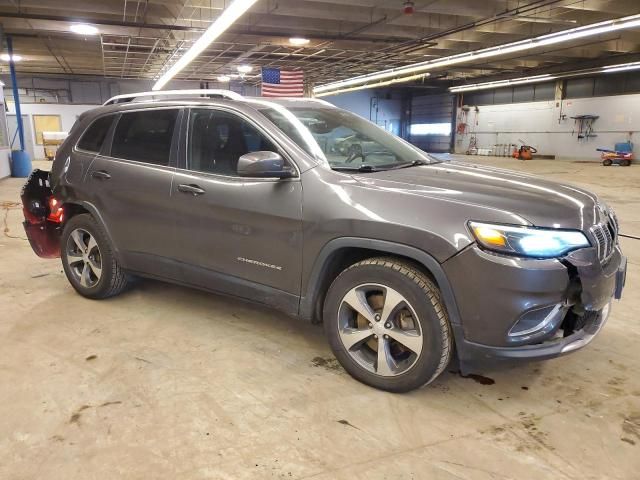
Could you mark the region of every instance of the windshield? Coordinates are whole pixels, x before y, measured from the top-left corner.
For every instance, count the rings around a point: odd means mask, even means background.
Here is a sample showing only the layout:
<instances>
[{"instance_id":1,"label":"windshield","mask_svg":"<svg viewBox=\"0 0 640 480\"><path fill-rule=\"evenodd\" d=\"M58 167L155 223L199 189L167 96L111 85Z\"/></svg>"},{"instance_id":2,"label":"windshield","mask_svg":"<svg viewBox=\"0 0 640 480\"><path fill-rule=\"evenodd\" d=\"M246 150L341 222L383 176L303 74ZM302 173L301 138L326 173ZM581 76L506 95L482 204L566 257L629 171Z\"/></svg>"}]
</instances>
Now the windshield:
<instances>
[{"instance_id":1,"label":"windshield","mask_svg":"<svg viewBox=\"0 0 640 480\"><path fill-rule=\"evenodd\" d=\"M335 169L373 171L423 164L438 163L436 159L376 125L352 113L336 108L317 107L319 108L286 108L306 127L324 155L330 166ZM313 151L315 146L309 145L297 126L278 110L271 108L263 108L259 110L285 133L293 141L310 154L315 156Z\"/></svg>"}]
</instances>

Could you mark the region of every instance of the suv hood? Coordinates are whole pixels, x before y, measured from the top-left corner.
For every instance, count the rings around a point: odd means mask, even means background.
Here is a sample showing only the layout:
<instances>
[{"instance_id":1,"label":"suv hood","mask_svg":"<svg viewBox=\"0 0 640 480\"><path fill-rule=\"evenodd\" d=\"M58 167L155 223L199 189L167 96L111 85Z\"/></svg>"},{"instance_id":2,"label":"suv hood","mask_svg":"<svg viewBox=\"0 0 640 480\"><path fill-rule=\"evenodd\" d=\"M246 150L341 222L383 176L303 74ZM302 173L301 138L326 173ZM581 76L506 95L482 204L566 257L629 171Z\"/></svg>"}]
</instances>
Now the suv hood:
<instances>
[{"instance_id":1,"label":"suv hood","mask_svg":"<svg viewBox=\"0 0 640 480\"><path fill-rule=\"evenodd\" d=\"M441 163L363 174L354 175L355 180L369 187L431 198L439 198L454 202L498 210L522 218L522 224L531 224L536 226L586 230L598 220L598 200L595 194L576 187L545 180L539 177L508 170L463 162L449 161ZM472 219L482 221L482 217Z\"/></svg>"}]
</instances>

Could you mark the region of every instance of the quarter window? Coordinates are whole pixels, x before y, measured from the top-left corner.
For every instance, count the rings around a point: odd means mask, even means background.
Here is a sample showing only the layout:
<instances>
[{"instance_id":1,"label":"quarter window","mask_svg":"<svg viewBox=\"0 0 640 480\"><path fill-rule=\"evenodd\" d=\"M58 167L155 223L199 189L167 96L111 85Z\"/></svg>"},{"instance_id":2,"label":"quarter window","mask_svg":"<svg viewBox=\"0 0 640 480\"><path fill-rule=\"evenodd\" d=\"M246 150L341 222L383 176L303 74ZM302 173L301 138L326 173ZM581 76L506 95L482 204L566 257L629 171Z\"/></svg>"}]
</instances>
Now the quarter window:
<instances>
[{"instance_id":1,"label":"quarter window","mask_svg":"<svg viewBox=\"0 0 640 480\"><path fill-rule=\"evenodd\" d=\"M178 113L177 109L155 109L143 111L123 113L116 127L111 152L111 156L119 158L166 166L169 162L173 134Z\"/></svg>"},{"instance_id":2,"label":"quarter window","mask_svg":"<svg viewBox=\"0 0 640 480\"><path fill-rule=\"evenodd\" d=\"M114 115L107 115L96 120L92 123L82 136L77 145L78 148L87 151L96 153L100 152L103 143L114 119Z\"/></svg>"},{"instance_id":3,"label":"quarter window","mask_svg":"<svg viewBox=\"0 0 640 480\"><path fill-rule=\"evenodd\" d=\"M190 114L189 125L189 139L188 152L189 170L226 175L236 175L239 156L256 151L278 151L272 142L248 122L234 114L208 109L193 109Z\"/></svg>"}]
</instances>

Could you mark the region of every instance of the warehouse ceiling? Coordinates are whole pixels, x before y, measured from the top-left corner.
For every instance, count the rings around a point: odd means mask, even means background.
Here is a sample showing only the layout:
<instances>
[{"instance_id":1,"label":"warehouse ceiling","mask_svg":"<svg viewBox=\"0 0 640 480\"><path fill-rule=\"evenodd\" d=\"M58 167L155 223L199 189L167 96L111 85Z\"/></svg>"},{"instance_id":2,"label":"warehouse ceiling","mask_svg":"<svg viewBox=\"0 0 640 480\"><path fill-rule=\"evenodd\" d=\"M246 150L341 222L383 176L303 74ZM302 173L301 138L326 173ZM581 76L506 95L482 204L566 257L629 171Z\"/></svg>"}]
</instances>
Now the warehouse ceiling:
<instances>
[{"instance_id":1,"label":"warehouse ceiling","mask_svg":"<svg viewBox=\"0 0 640 480\"><path fill-rule=\"evenodd\" d=\"M415 0L413 15L403 13L404 0L261 0L177 77L192 80L214 80L218 75L234 73L239 64L253 65L255 75L263 65L304 70L309 83L320 84L386 68L395 67L492 46L614 18L640 13L639 0L543 0L537 1L473 0ZM71 1L37 0L0 1L0 20L5 34L13 37L15 52L23 57L17 68L20 73L95 75L113 78L154 79L161 70L181 55L228 4L230 0L83 0ZM434 73L429 81L473 79L498 73L510 75L554 69L575 68L590 62L624 60L640 51L640 29L630 29L587 38L574 42L453 67ZM69 31L71 25L78 22L89 23L99 28L99 35L80 36ZM292 46L288 41L291 36L302 36L312 40L303 47ZM257 77L249 74L245 81L256 83ZM2 63L2 72L8 71L7 63Z\"/></svg>"}]
</instances>

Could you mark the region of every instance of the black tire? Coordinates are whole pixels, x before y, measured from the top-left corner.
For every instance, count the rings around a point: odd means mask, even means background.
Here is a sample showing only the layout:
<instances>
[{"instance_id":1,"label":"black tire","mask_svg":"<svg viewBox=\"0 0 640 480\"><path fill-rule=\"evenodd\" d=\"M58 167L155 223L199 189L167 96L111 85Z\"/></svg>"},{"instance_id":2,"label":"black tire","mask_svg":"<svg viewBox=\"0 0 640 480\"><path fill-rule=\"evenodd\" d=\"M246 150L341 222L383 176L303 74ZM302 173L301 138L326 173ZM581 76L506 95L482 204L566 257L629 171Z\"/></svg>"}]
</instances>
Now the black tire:
<instances>
[{"instance_id":1,"label":"black tire","mask_svg":"<svg viewBox=\"0 0 640 480\"><path fill-rule=\"evenodd\" d=\"M356 379L375 388L398 393L413 390L429 383L439 376L449 363L453 352L453 337L447 314L438 287L423 273L410 264L394 258L379 257L361 261L344 270L334 281L330 287L325 300L323 315L325 330L330 345L335 356L348 373ZM382 376L361 365L345 347L341 338L339 317L345 295L362 284L377 284L394 290L406 299L415 313L419 323L422 341L422 350L412 365L404 372L390 376Z\"/></svg>"},{"instance_id":2,"label":"black tire","mask_svg":"<svg viewBox=\"0 0 640 480\"><path fill-rule=\"evenodd\" d=\"M630 166L631 162L629 159L623 159L619 161L620 166Z\"/></svg>"},{"instance_id":3,"label":"black tire","mask_svg":"<svg viewBox=\"0 0 640 480\"><path fill-rule=\"evenodd\" d=\"M104 299L121 293L127 287L127 274L120 266L114 254L112 246L107 236L99 225L90 214L81 214L73 217L65 224L61 238L61 257L64 270L68 280L76 291L83 296L92 299ZM74 267L69 263L69 259L72 254L71 250L74 240L70 237L74 231L81 231L89 234L94 238L97 245L101 268L101 274L94 285L82 285L77 272L74 272Z\"/></svg>"},{"instance_id":4,"label":"black tire","mask_svg":"<svg viewBox=\"0 0 640 480\"><path fill-rule=\"evenodd\" d=\"M610 159L606 159L602 161L602 165L605 166L611 166L612 164L612 160Z\"/></svg>"}]
</instances>

